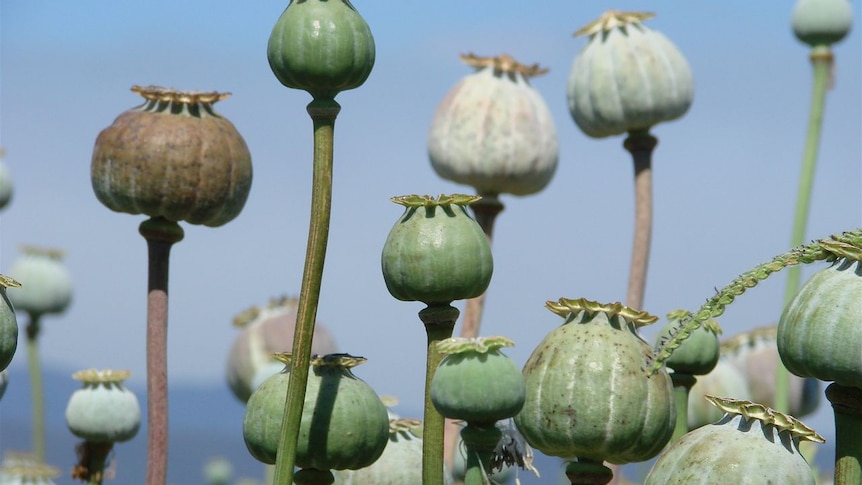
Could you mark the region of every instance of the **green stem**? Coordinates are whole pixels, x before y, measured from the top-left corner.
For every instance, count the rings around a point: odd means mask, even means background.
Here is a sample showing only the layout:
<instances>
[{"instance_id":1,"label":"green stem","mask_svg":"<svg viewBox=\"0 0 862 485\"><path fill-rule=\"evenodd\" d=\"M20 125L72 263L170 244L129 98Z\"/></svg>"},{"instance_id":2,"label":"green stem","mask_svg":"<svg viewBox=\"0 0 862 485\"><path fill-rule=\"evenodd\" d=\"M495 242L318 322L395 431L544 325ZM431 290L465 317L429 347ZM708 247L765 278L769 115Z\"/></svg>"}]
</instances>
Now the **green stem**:
<instances>
[{"instance_id":1,"label":"green stem","mask_svg":"<svg viewBox=\"0 0 862 485\"><path fill-rule=\"evenodd\" d=\"M806 228L809 217L811 196L823 121L826 94L833 62L833 56L828 46L813 48L810 58L813 68L813 86L807 135L799 181L791 242L791 246L798 246L805 241ZM790 408L790 379L788 370L779 362L776 374L776 385L774 409L787 414ZM792 267L788 272L783 305L786 307L795 296L800 287L801 271L800 267Z\"/></svg>"},{"instance_id":2,"label":"green stem","mask_svg":"<svg viewBox=\"0 0 862 485\"><path fill-rule=\"evenodd\" d=\"M148 279L146 344L147 364L148 447L146 481L146 485L164 485L167 473L168 427L167 366L168 285L170 251L173 244L182 240L185 233L178 223L161 217L155 217L142 222L139 227L139 233L145 238L148 248Z\"/></svg>"},{"instance_id":3,"label":"green stem","mask_svg":"<svg viewBox=\"0 0 862 485\"><path fill-rule=\"evenodd\" d=\"M300 470L295 473L295 478L294 483L297 485L330 485L334 483L334 476L330 470L322 470L310 468L306 468Z\"/></svg>"},{"instance_id":4,"label":"green stem","mask_svg":"<svg viewBox=\"0 0 862 485\"><path fill-rule=\"evenodd\" d=\"M832 404L834 414L836 434L836 443L834 479L834 485L857 485L862 483L862 432L862 389L840 385L833 383L826 388L826 395Z\"/></svg>"},{"instance_id":5,"label":"green stem","mask_svg":"<svg viewBox=\"0 0 862 485\"><path fill-rule=\"evenodd\" d=\"M40 463L46 463L45 416L44 393L42 379L41 362L38 341L41 330L41 314L29 314L30 319L26 328L27 342L27 355L31 392L33 424L33 449L36 460Z\"/></svg>"},{"instance_id":6,"label":"green stem","mask_svg":"<svg viewBox=\"0 0 862 485\"><path fill-rule=\"evenodd\" d=\"M474 214L474 218L483 230L490 246L493 238L494 225L497 215L504 209L504 205L499 201L497 194L480 194L483 198L472 203L470 207ZM459 336L466 338L474 338L479 336L480 325L486 298L486 292L466 301ZM454 420L446 419L444 435L444 461L451 470L454 462L458 434L462 428Z\"/></svg>"},{"instance_id":7,"label":"green stem","mask_svg":"<svg viewBox=\"0 0 862 485\"><path fill-rule=\"evenodd\" d=\"M862 260L862 229L855 229L801 246L781 254L734 279L729 285L716 292L714 296L710 297L696 313L684 312L677 325L671 331L672 338L667 340L655 350L651 360L646 367L646 373L651 374L659 371L676 348L706 321L718 318L735 299L771 275L787 267L800 264L808 264L818 261L832 262L840 258L844 258L856 261Z\"/></svg>"},{"instance_id":8,"label":"green stem","mask_svg":"<svg viewBox=\"0 0 862 485\"><path fill-rule=\"evenodd\" d=\"M78 445L78 451L81 461L73 471L72 477L85 481L90 485L102 485L105 479L105 468L108 458L113 447L113 442L103 443L94 443L85 441Z\"/></svg>"},{"instance_id":9,"label":"green stem","mask_svg":"<svg viewBox=\"0 0 862 485\"><path fill-rule=\"evenodd\" d=\"M443 449L444 441L444 418L436 409L431 401L430 390L432 378L443 357L442 353L436 348L436 343L452 336L455 324L460 312L457 308L448 305L444 306L428 306L418 313L425 326L427 338L426 374L424 396L423 440L423 484L442 484L444 469Z\"/></svg>"},{"instance_id":10,"label":"green stem","mask_svg":"<svg viewBox=\"0 0 862 485\"><path fill-rule=\"evenodd\" d=\"M332 99L315 99L306 108L313 121L314 137L313 170L311 214L303 275L298 305L292 353L291 368L273 482L279 484L290 484L293 480L296 450L310 363L311 347L320 293L330 222L332 187L334 125L341 106Z\"/></svg>"},{"instance_id":11,"label":"green stem","mask_svg":"<svg viewBox=\"0 0 862 485\"><path fill-rule=\"evenodd\" d=\"M567 477L572 485L604 485L610 482L613 478L613 474L612 470L601 463L588 460L581 460L577 461L568 462L565 471Z\"/></svg>"},{"instance_id":12,"label":"green stem","mask_svg":"<svg viewBox=\"0 0 862 485\"><path fill-rule=\"evenodd\" d=\"M688 432L688 404L691 387L696 383L696 379L693 375L674 372L670 374L674 387L673 391L676 410L676 422L674 432L671 439L671 444Z\"/></svg>"},{"instance_id":13,"label":"green stem","mask_svg":"<svg viewBox=\"0 0 862 485\"><path fill-rule=\"evenodd\" d=\"M627 289L626 306L636 310L641 310L643 306L651 241L652 223L652 153L658 142L656 138L649 134L648 130L631 131L624 142L624 148L630 152L633 158L634 170L635 205L634 232L628 285Z\"/></svg>"},{"instance_id":14,"label":"green stem","mask_svg":"<svg viewBox=\"0 0 862 485\"><path fill-rule=\"evenodd\" d=\"M492 474L491 463L493 453L502 436L502 432L493 422L482 426L477 426L470 423L461 431L461 436L466 448L466 469L464 481L464 485L485 485L489 483L488 476Z\"/></svg>"}]
</instances>

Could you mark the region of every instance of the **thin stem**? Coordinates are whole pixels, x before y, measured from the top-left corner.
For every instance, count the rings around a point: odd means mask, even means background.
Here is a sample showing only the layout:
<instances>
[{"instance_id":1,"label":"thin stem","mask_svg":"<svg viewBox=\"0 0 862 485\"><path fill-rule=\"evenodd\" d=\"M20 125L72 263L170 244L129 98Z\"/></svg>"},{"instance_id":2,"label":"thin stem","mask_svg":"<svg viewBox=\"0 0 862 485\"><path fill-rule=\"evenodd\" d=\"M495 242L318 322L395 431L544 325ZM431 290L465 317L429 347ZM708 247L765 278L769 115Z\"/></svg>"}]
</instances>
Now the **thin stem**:
<instances>
[{"instance_id":1,"label":"thin stem","mask_svg":"<svg viewBox=\"0 0 862 485\"><path fill-rule=\"evenodd\" d=\"M614 476L612 470L601 463L588 460L581 460L568 462L565 471L567 477L572 485L604 485L610 482Z\"/></svg>"},{"instance_id":2,"label":"thin stem","mask_svg":"<svg viewBox=\"0 0 862 485\"><path fill-rule=\"evenodd\" d=\"M113 442L101 443L96 443L85 441L76 446L80 462L73 469L72 474L72 478L78 480L85 481L90 485L102 485L105 479L105 466L113 446Z\"/></svg>"},{"instance_id":3,"label":"thin stem","mask_svg":"<svg viewBox=\"0 0 862 485\"><path fill-rule=\"evenodd\" d=\"M862 429L862 389L840 385L833 383L826 388L826 395L832 404L835 419L836 441L834 480L834 485L856 485L862 482Z\"/></svg>"},{"instance_id":4,"label":"thin stem","mask_svg":"<svg viewBox=\"0 0 862 485\"><path fill-rule=\"evenodd\" d=\"M833 62L833 55L828 46L813 48L810 59L813 67L813 86L807 135L799 181L791 242L791 247L804 243L809 214L812 189L822 128L826 94ZM789 386L790 379L788 370L779 362L776 374L776 387L774 409L785 413L789 412L790 391ZM784 299L785 308L798 292L800 286L801 270L798 266L788 270Z\"/></svg>"},{"instance_id":5,"label":"thin stem","mask_svg":"<svg viewBox=\"0 0 862 485\"><path fill-rule=\"evenodd\" d=\"M494 451L502 436L502 432L493 422L483 426L479 426L469 423L461 432L462 439L465 445L467 455L464 485L486 485L488 481L488 476L492 474L491 461Z\"/></svg>"},{"instance_id":6,"label":"thin stem","mask_svg":"<svg viewBox=\"0 0 862 485\"><path fill-rule=\"evenodd\" d=\"M676 422L674 432L671 439L671 444L688 432L688 404L691 387L696 383L696 379L693 375L674 372L670 374L673 384L673 392L676 409Z\"/></svg>"},{"instance_id":7,"label":"thin stem","mask_svg":"<svg viewBox=\"0 0 862 485\"><path fill-rule=\"evenodd\" d=\"M305 468L296 472L294 484L299 485L330 485L334 483L334 476L330 470L322 470L310 468Z\"/></svg>"},{"instance_id":8,"label":"thin stem","mask_svg":"<svg viewBox=\"0 0 862 485\"><path fill-rule=\"evenodd\" d=\"M179 242L184 236L183 230L176 222L160 217L154 217L142 222L138 230L148 243L148 284L147 307L147 398L148 420L148 445L146 485L162 485L166 482L167 466L168 432L167 361L168 287L170 249L174 243Z\"/></svg>"},{"instance_id":9,"label":"thin stem","mask_svg":"<svg viewBox=\"0 0 862 485\"><path fill-rule=\"evenodd\" d=\"M474 214L475 219L483 230L490 246L493 239L494 224L497 216L504 209L504 205L500 202L496 194L480 194L483 198L469 205ZM461 324L460 337L469 338L474 338L479 336L480 325L486 298L486 292L476 297L466 300L465 309ZM462 428L452 420L447 418L445 422L444 441L444 460L447 466L451 469L454 463L458 435Z\"/></svg>"},{"instance_id":10,"label":"thin stem","mask_svg":"<svg viewBox=\"0 0 862 485\"><path fill-rule=\"evenodd\" d=\"M292 353L291 369L274 475L273 482L279 484L292 484L299 430L310 364L311 347L320 293L330 222L332 186L334 125L341 106L332 99L315 99L306 108L313 121L314 137L313 170L311 212L305 262L298 306Z\"/></svg>"},{"instance_id":11,"label":"thin stem","mask_svg":"<svg viewBox=\"0 0 862 485\"><path fill-rule=\"evenodd\" d=\"M650 249L652 226L652 153L659 140L649 134L647 130L631 132L624 142L625 149L629 151L633 157L634 169L635 211L633 244L626 301L626 306L636 310L641 310L643 305Z\"/></svg>"},{"instance_id":12,"label":"thin stem","mask_svg":"<svg viewBox=\"0 0 862 485\"><path fill-rule=\"evenodd\" d=\"M41 314L29 314L30 319L26 328L27 341L26 346L31 391L33 426L33 449L35 457L38 463L46 463L45 416L44 392L42 380L41 362L38 341L41 330Z\"/></svg>"},{"instance_id":13,"label":"thin stem","mask_svg":"<svg viewBox=\"0 0 862 485\"><path fill-rule=\"evenodd\" d=\"M418 313L425 326L427 337L427 348L423 430L423 484L442 484L444 469L443 449L444 439L444 418L436 409L431 401L430 392L432 378L443 357L442 353L436 348L436 343L452 336L455 324L460 312L456 307L448 306L429 306Z\"/></svg>"}]
</instances>

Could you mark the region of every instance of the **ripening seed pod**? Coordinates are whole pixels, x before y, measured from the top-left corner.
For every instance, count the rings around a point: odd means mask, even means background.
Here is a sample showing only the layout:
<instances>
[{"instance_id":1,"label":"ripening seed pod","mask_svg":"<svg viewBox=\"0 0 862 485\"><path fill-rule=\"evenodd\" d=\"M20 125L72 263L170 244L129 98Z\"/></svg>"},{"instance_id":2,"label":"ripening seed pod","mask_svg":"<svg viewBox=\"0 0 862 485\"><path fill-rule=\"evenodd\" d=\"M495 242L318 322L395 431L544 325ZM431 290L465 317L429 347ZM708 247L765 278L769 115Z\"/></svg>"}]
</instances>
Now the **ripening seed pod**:
<instances>
[{"instance_id":1,"label":"ripening seed pod","mask_svg":"<svg viewBox=\"0 0 862 485\"><path fill-rule=\"evenodd\" d=\"M853 17L852 6L850 0L798 0L792 11L792 26L794 33L799 40L813 47L830 45L838 42L844 38L850 30Z\"/></svg>"},{"instance_id":2,"label":"ripening seed pod","mask_svg":"<svg viewBox=\"0 0 862 485\"><path fill-rule=\"evenodd\" d=\"M131 374L127 371L101 370L90 369L74 373L73 378L83 383L83 388L76 390L69 399L65 414L67 426L72 433L90 443L111 443L128 441L136 435L141 423L141 412L137 396L122 384Z\"/></svg>"},{"instance_id":3,"label":"ripening seed pod","mask_svg":"<svg viewBox=\"0 0 862 485\"><path fill-rule=\"evenodd\" d=\"M786 485L815 485L815 479L811 468L799 451L799 442L804 439L823 444L825 439L793 417L752 402L711 396L709 400L726 414L720 421L688 433L675 442L659 457L646 478L645 485L692 485L724 483L742 484L771 483Z\"/></svg>"},{"instance_id":4,"label":"ripening seed pod","mask_svg":"<svg viewBox=\"0 0 862 485\"><path fill-rule=\"evenodd\" d=\"M145 98L144 104L126 111L100 133L96 141L91 164L91 180L93 189L99 201L113 211L159 217L176 222L182 221L214 227L223 225L238 216L247 200L252 180L251 156L244 140L232 123L213 109L215 103L228 97L229 93L205 92L185 92L154 86L133 86L131 90Z\"/></svg>"},{"instance_id":5,"label":"ripening seed pod","mask_svg":"<svg viewBox=\"0 0 862 485\"><path fill-rule=\"evenodd\" d=\"M433 118L428 139L428 150L432 167L442 178L474 187L478 194L491 196L506 193L517 195L529 195L540 191L546 187L556 170L559 154L556 130L551 113L541 96L529 83L529 79L548 72L537 65L527 66L519 63L508 55L481 58L471 54L460 57L477 71L461 79L449 92L438 107Z\"/></svg>"},{"instance_id":6,"label":"ripening seed pod","mask_svg":"<svg viewBox=\"0 0 862 485\"><path fill-rule=\"evenodd\" d=\"M20 283L10 277L0 274L0 371L4 371L11 361L17 349L18 333L18 326L14 308L6 293L7 288L20 288Z\"/></svg>"},{"instance_id":7,"label":"ripening seed pod","mask_svg":"<svg viewBox=\"0 0 862 485\"><path fill-rule=\"evenodd\" d=\"M643 25L642 21L655 15L641 12L621 12L613 10L606 12L598 19L576 32L576 36L589 35L588 43L574 59L567 85L567 95L569 110L577 126L587 135L593 137L605 137L632 131L647 130L658 123L679 118L688 110L693 98L694 86L690 67L681 53L664 35Z\"/></svg>"},{"instance_id":8,"label":"ripening seed pod","mask_svg":"<svg viewBox=\"0 0 862 485\"><path fill-rule=\"evenodd\" d=\"M65 311L71 302L72 296L72 282L68 271L62 262L63 252L59 250L42 248L31 246L24 246L20 249L24 255L9 268L9 274L14 276L21 283L21 287L7 294L8 298L17 312L25 312L36 318L43 315L61 313Z\"/></svg>"}]
</instances>

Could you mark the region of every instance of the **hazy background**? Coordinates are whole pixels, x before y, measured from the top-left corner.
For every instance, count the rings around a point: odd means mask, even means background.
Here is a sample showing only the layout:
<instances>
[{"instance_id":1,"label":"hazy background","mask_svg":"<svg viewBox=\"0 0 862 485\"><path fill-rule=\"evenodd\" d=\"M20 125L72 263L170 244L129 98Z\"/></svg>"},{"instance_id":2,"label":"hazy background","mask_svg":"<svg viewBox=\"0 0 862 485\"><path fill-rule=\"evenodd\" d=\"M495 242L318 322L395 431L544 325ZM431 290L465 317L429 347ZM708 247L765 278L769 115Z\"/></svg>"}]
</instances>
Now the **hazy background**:
<instances>
[{"instance_id":1,"label":"hazy background","mask_svg":"<svg viewBox=\"0 0 862 485\"><path fill-rule=\"evenodd\" d=\"M811 74L807 47L793 38L789 20L793 2L643 2L497 1L355 2L377 40L377 62L365 86L338 96L342 109L337 121L332 227L318 317L335 335L341 350L370 359L355 371L381 394L398 395L405 409L421 410L425 335L417 313L424 305L397 301L387 293L378 262L385 237L402 210L387 199L401 194L469 192L436 176L427 160L426 135L435 107L453 85L472 70L458 60L459 53L510 54L525 63L539 62L551 72L532 81L554 114L560 141L560 164L554 179L544 193L524 198L507 197L496 227L494 278L489 289L482 334L505 334L518 344L507 353L521 365L538 342L562 320L543 308L544 301L573 296L611 302L624 299L632 234L632 163L619 138L589 140L570 121L564 87L573 58L587 41L570 34L609 8L656 11L646 26L662 31L686 55L695 76L695 101L685 118L653 129L660 141L654 160L655 224L645 309L660 316L676 308L693 309L738 274L788 248L810 98ZM299 292L308 223L311 176L311 122L305 110L310 95L280 86L264 56L269 33L287 1L85 2L3 0L0 12L0 140L16 188L12 203L0 215L0 272L12 265L22 243L63 248L75 285L74 303L63 316L44 318L41 348L47 369L67 373L90 367L132 370L130 385L143 389L145 361L146 244L136 230L145 217L113 213L96 201L88 177L94 138L123 111L141 103L129 86L155 84L183 89L233 92L215 108L234 123L251 149L255 174L249 201L238 219L216 229L184 225L187 237L173 248L170 278L169 376L172 389L224 387L225 354L238 331L230 325L234 315L273 296ZM855 5L853 32L836 47L835 85L828 98L808 236L812 240L862 224L860 10ZM727 336L778 320L786 277L778 275L739 299L720 320ZM807 421L830 440L834 436L828 404ZM30 399L22 383L11 383L0 409ZM0 449L29 447L28 443L10 443L8 413L0 413ZM22 345L10 369L26 376ZM69 393L49 392L47 400L62 409ZM234 421L211 425L240 429Z\"/></svg>"}]
</instances>

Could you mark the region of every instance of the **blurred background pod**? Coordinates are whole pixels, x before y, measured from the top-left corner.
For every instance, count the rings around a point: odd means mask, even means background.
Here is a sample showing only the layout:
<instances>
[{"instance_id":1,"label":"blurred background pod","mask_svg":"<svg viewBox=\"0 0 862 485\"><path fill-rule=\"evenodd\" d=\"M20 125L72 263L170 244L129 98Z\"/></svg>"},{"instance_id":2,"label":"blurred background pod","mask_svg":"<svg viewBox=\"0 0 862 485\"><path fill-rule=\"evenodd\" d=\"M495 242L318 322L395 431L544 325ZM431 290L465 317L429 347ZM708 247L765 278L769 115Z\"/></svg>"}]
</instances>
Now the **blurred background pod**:
<instances>
[{"instance_id":1,"label":"blurred background pod","mask_svg":"<svg viewBox=\"0 0 862 485\"><path fill-rule=\"evenodd\" d=\"M8 375L5 369L2 371L0 371L0 399L2 399L8 384Z\"/></svg>"},{"instance_id":2,"label":"blurred background pod","mask_svg":"<svg viewBox=\"0 0 862 485\"><path fill-rule=\"evenodd\" d=\"M705 375L699 376L690 391L688 403L688 427L690 431L702 426L717 422L725 413L711 403L704 397L710 395L725 396L743 400L752 400L751 393L744 373L732 363L730 358L723 355L719 359L712 371Z\"/></svg>"},{"instance_id":3,"label":"blurred background pod","mask_svg":"<svg viewBox=\"0 0 862 485\"><path fill-rule=\"evenodd\" d=\"M235 218L244 207L252 182L251 156L244 139L230 121L215 111L212 105L228 97L230 93L182 91L154 86L133 86L131 90L145 99L145 103L122 113L98 135L92 156L91 169L92 187L99 201L113 211L147 216L210 226L220 226Z\"/></svg>"},{"instance_id":4,"label":"blurred background pod","mask_svg":"<svg viewBox=\"0 0 862 485\"><path fill-rule=\"evenodd\" d=\"M71 302L72 298L72 280L67 268L62 262L63 250L45 248L27 245L21 247L22 256L14 262L8 270L10 275L14 275L15 279L21 283L21 287L6 294L17 312L25 312L37 320L43 315L61 313L65 311Z\"/></svg>"},{"instance_id":5,"label":"blurred background pod","mask_svg":"<svg viewBox=\"0 0 862 485\"><path fill-rule=\"evenodd\" d=\"M722 354L727 356L730 363L743 373L749 390L750 400L767 405L772 405L775 401L775 376L780 359L776 342L777 334L777 325L771 325L744 332L722 342L721 347ZM817 409L821 399L821 391L819 381L813 378L803 378L791 374L790 378L789 413L795 417L800 418L812 413Z\"/></svg>"},{"instance_id":6,"label":"blurred background pod","mask_svg":"<svg viewBox=\"0 0 862 485\"><path fill-rule=\"evenodd\" d=\"M122 384L131 374L127 371L89 369L74 373L73 378L82 382L83 387L73 392L68 402L65 413L67 426L72 433L88 442L97 443L111 443L128 441L136 435L141 423L141 411L137 396Z\"/></svg>"},{"instance_id":7,"label":"blurred background pod","mask_svg":"<svg viewBox=\"0 0 862 485\"><path fill-rule=\"evenodd\" d=\"M450 90L438 106L433 118L428 137L428 153L433 168L441 178L474 187L480 196L494 196L504 193L527 195L539 192L547 186L556 170L559 156L557 134L550 111L540 94L530 84L529 79L548 72L536 64L530 66L521 64L508 55L493 57L480 57L469 54L460 56L464 62L475 68L475 72L464 77Z\"/></svg>"},{"instance_id":8,"label":"blurred background pod","mask_svg":"<svg viewBox=\"0 0 862 485\"><path fill-rule=\"evenodd\" d=\"M1 210L8 206L12 199L14 191L14 187L12 177L7 165L4 160L5 151L0 147L0 210Z\"/></svg>"},{"instance_id":9,"label":"blurred background pod","mask_svg":"<svg viewBox=\"0 0 862 485\"><path fill-rule=\"evenodd\" d=\"M226 379L229 387L239 401L246 402L253 391L265 378L284 369L284 364L274 359L273 354L292 350L298 300L292 297L283 296L271 299L266 306L253 306L237 315L233 320L233 325L241 329L239 334L235 337L228 354L226 369ZM324 324L316 322L312 342L312 354L324 355L337 352L337 346L333 336Z\"/></svg>"},{"instance_id":10,"label":"blurred background pod","mask_svg":"<svg viewBox=\"0 0 862 485\"><path fill-rule=\"evenodd\" d=\"M642 12L622 12L609 10L595 21L576 32L576 36L589 36L588 43L574 59L567 82L567 96L570 113L577 126L587 135L593 137L606 137L630 131L645 130L661 122L673 120L682 116L692 103L694 88L692 73L688 63L677 47L662 34L643 25L643 21L655 15Z\"/></svg>"},{"instance_id":11,"label":"blurred background pod","mask_svg":"<svg viewBox=\"0 0 862 485\"><path fill-rule=\"evenodd\" d=\"M794 6L791 20L793 32L799 40L814 47L833 44L843 39L850 30L853 16L852 7L850 0L798 0Z\"/></svg>"},{"instance_id":12,"label":"blurred background pod","mask_svg":"<svg viewBox=\"0 0 862 485\"><path fill-rule=\"evenodd\" d=\"M710 397L710 401L720 407L725 416L719 422L692 431L673 443L659 458L653 466L645 481L645 485L688 485L726 483L771 483L791 485L815 485L815 479L811 468L799 451L799 441L804 440L823 443L822 437L796 419L750 401Z\"/></svg>"},{"instance_id":13,"label":"blurred background pod","mask_svg":"<svg viewBox=\"0 0 862 485\"><path fill-rule=\"evenodd\" d=\"M386 485L418 484L422 482L422 421L417 419L403 418L390 419L389 432L389 440L381 456L372 464L366 467L355 470L338 470L333 472L335 479L334 485L363 485L367 484ZM452 485L452 476L448 473L444 473L444 485Z\"/></svg>"},{"instance_id":14,"label":"blurred background pod","mask_svg":"<svg viewBox=\"0 0 862 485\"><path fill-rule=\"evenodd\" d=\"M228 485L231 481L233 477L233 467L229 459L220 456L216 457L213 457L207 460L203 467L203 475L205 480L208 485Z\"/></svg>"},{"instance_id":15,"label":"blurred background pod","mask_svg":"<svg viewBox=\"0 0 862 485\"><path fill-rule=\"evenodd\" d=\"M54 479L60 476L60 472L57 468L31 460L5 459L0 468L0 485L56 485Z\"/></svg>"}]
</instances>

